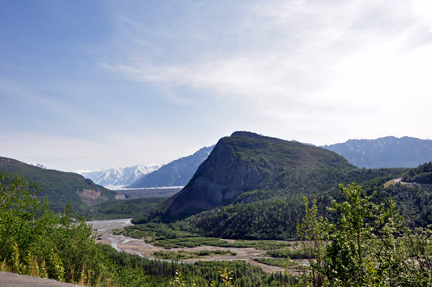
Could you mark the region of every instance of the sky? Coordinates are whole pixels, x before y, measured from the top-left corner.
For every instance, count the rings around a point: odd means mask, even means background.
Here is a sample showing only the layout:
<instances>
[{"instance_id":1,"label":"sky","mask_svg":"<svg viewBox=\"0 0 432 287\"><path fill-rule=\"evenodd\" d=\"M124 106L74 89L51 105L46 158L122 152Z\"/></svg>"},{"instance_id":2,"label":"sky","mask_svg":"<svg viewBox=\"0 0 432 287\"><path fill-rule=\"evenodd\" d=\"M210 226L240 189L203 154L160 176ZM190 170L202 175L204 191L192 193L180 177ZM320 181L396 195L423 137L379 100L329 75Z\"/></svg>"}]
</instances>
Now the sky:
<instances>
[{"instance_id":1,"label":"sky","mask_svg":"<svg viewBox=\"0 0 432 287\"><path fill-rule=\"evenodd\" d=\"M432 139L432 1L428 0L261 0L221 0L217 1L169 0L76 1L60 0L0 0L0 156L12 158L28 163L36 162L57 170L90 170L168 162L191 154L203 147L215 144L219 139L236 131L250 131L268 136L320 145L339 143L352 139L374 139L387 136L409 136L424 139Z\"/></svg>"}]
</instances>

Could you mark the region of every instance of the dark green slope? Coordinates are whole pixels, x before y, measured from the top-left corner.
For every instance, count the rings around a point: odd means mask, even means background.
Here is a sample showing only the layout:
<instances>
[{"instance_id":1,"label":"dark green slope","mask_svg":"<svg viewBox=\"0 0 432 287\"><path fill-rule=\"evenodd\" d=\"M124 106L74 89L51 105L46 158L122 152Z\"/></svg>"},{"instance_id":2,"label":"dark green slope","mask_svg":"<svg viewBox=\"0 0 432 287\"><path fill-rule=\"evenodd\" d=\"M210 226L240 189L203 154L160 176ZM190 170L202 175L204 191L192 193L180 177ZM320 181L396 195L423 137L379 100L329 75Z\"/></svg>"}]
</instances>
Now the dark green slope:
<instances>
[{"instance_id":1,"label":"dark green slope","mask_svg":"<svg viewBox=\"0 0 432 287\"><path fill-rule=\"evenodd\" d=\"M70 173L53 170L48 170L33 166L24 163L10 158L0 157L0 171L3 170L11 174L15 173L28 179L37 182L45 190L38 196L42 201L45 196L48 196L48 200L50 204L50 208L61 212L69 201L75 211L81 211L85 209L88 204L96 203L105 200L113 198L118 194L116 191L112 191L94 183L90 180L86 179L82 176L74 173ZM87 203L85 203L76 191L82 192L86 190L88 193L96 195L95 199L91 199L83 200ZM100 197L96 196L100 191Z\"/></svg>"},{"instance_id":2,"label":"dark green slope","mask_svg":"<svg viewBox=\"0 0 432 287\"><path fill-rule=\"evenodd\" d=\"M201 235L206 236L239 239L272 239L283 240L296 238L297 235L296 224L300 222L304 216L304 203L302 197L313 194L301 193L288 193L284 196L278 196L271 198L250 203L237 203L212 209L184 219L188 226L192 226L191 230L198 229ZM326 207L330 206L331 199L342 200L338 186L340 182L347 183L358 182L363 186L365 191L371 192L376 189L381 189L379 200L382 202L388 199L389 193L384 190L383 184L389 180L400 176L407 169L394 169L376 169L372 170L358 169L349 171L343 175L341 181L329 181L333 183L332 187L328 190L316 193L320 214L324 214L330 219L333 214L326 214ZM394 186L391 186L392 196L396 196L398 204L402 202L405 198L406 190L398 190L394 191ZM416 196L413 196L410 202L416 201ZM405 212L404 215L412 215Z\"/></svg>"},{"instance_id":3,"label":"dark green slope","mask_svg":"<svg viewBox=\"0 0 432 287\"><path fill-rule=\"evenodd\" d=\"M140 216L144 213L148 213L149 212L162 202L168 198L166 197L155 197L151 198L140 198L125 200L111 200L103 202L93 207L84 214L88 220L101 220L123 218L130 218Z\"/></svg>"},{"instance_id":4,"label":"dark green slope","mask_svg":"<svg viewBox=\"0 0 432 287\"><path fill-rule=\"evenodd\" d=\"M165 202L168 211L167 215L173 217L180 217L232 203L248 203L277 197L316 194L332 188L337 188L337 184L351 171L359 170L358 168L348 163L346 159L333 152L320 148L295 142L291 142L247 132L235 132L229 137L221 138L207 159L199 168L186 187L180 192Z\"/></svg>"}]
</instances>

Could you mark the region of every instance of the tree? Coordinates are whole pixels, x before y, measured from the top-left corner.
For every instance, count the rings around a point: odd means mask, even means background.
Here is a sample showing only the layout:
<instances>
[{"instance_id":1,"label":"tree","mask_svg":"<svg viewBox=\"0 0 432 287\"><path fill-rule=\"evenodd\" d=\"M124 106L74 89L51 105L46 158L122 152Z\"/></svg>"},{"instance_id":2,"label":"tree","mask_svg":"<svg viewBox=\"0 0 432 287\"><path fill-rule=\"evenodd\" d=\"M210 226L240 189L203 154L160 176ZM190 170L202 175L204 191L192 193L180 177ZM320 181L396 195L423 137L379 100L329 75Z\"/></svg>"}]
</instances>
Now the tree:
<instances>
[{"instance_id":1,"label":"tree","mask_svg":"<svg viewBox=\"0 0 432 287\"><path fill-rule=\"evenodd\" d=\"M325 236L325 227L328 226L328 222L322 217L318 218L318 210L316 197L314 197L313 203L310 208L308 198L304 196L305 208L305 216L302 222L297 224L297 232L301 242L301 246L308 258L310 266L314 267L309 275L307 279L312 285L314 287L323 285L323 275L316 270L322 267L325 242L323 239Z\"/></svg>"},{"instance_id":2,"label":"tree","mask_svg":"<svg viewBox=\"0 0 432 287\"><path fill-rule=\"evenodd\" d=\"M428 228L413 229L406 226L404 218L400 216L394 202L390 198L386 203L376 204L371 201L378 195L376 190L371 196L364 193L359 185L353 184L346 187L341 184L340 189L346 200L340 203L333 200L328 211L338 213L339 217L337 223L330 223L322 219L317 220L316 201L310 209L306 203L306 216L299 230L299 236L302 235L310 243L304 243L303 248L321 252L319 248L310 248L323 241L327 241L322 255L322 259L310 262L312 269L310 280L313 286L430 286L432 282L432 231ZM321 276L322 280L315 280Z\"/></svg>"},{"instance_id":3,"label":"tree","mask_svg":"<svg viewBox=\"0 0 432 287\"><path fill-rule=\"evenodd\" d=\"M52 278L61 281L77 281L84 277L94 280L104 272L108 272L104 256L99 245L95 244L91 226L87 225L84 217L72 217L70 205L61 213L56 214L50 210L46 199L41 205L35 196L42 190L37 184L16 175L10 175L3 171L0 175L0 260L2 264L2 269L19 273Z\"/></svg>"}]
</instances>

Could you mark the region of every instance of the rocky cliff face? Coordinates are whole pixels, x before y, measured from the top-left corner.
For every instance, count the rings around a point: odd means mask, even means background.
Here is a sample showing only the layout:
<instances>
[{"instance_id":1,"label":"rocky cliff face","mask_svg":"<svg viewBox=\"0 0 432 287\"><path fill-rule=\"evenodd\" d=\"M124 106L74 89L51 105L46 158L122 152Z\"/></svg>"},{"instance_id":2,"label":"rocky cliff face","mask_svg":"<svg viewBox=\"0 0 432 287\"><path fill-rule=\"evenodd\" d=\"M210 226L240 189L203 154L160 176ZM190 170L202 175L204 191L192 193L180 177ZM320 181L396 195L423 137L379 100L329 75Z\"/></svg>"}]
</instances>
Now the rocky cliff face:
<instances>
[{"instance_id":1,"label":"rocky cliff face","mask_svg":"<svg viewBox=\"0 0 432 287\"><path fill-rule=\"evenodd\" d=\"M88 189L84 189L81 191L76 191L78 195L79 195L81 199L87 206L91 206L97 204L97 201L105 201L109 199L99 191L95 189L95 190Z\"/></svg>"},{"instance_id":2,"label":"rocky cliff face","mask_svg":"<svg viewBox=\"0 0 432 287\"><path fill-rule=\"evenodd\" d=\"M222 139L215 147L207 159L199 168L187 186L173 199L169 209L169 215L176 215L183 211L187 208L191 209L204 210L211 209L230 202L239 195L245 191L252 190L264 179L265 173L261 170L254 168L247 162L235 157L226 142Z\"/></svg>"}]
</instances>

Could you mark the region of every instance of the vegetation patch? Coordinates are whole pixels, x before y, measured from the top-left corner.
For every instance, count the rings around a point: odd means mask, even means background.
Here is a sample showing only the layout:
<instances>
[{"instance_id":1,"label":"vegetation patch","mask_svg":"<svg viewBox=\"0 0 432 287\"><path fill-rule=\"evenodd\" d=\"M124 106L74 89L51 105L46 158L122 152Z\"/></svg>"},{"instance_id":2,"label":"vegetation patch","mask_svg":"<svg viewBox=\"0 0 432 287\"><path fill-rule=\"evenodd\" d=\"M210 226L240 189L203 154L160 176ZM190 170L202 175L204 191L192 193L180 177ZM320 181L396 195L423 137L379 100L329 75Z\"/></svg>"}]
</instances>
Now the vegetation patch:
<instances>
[{"instance_id":1,"label":"vegetation patch","mask_svg":"<svg viewBox=\"0 0 432 287\"><path fill-rule=\"evenodd\" d=\"M121 235L122 233L122 229L113 229L112 231L113 235Z\"/></svg>"},{"instance_id":2,"label":"vegetation patch","mask_svg":"<svg viewBox=\"0 0 432 287\"><path fill-rule=\"evenodd\" d=\"M194 258L209 257L207 256L221 255L234 256L237 254L229 250L223 250L219 249L217 250L203 250L196 252L192 252L188 251L180 250L177 252L172 251L168 252L161 251L155 252L154 253L155 257L167 260L180 260Z\"/></svg>"},{"instance_id":3,"label":"vegetation patch","mask_svg":"<svg viewBox=\"0 0 432 287\"><path fill-rule=\"evenodd\" d=\"M274 258L280 258L299 259L306 259L315 258L314 254L309 254L304 251L306 250L300 249L290 249L286 248L288 249L268 250L267 249L266 254Z\"/></svg>"},{"instance_id":4,"label":"vegetation patch","mask_svg":"<svg viewBox=\"0 0 432 287\"><path fill-rule=\"evenodd\" d=\"M162 240L154 240L149 242L156 246L167 248L180 248L187 247L210 246L238 248L254 248L258 250L267 250L278 249L290 246L290 243L287 242L269 241L262 240L258 241L249 241L243 240L229 241L218 238L204 237L194 237L190 238L182 238Z\"/></svg>"},{"instance_id":5,"label":"vegetation patch","mask_svg":"<svg viewBox=\"0 0 432 287\"><path fill-rule=\"evenodd\" d=\"M129 226L124 228L123 235L138 238L148 237L149 236L154 237L154 240L160 240L182 238L186 238L199 236L192 232L182 230L182 226L172 224L168 224L151 222L150 223L133 225L134 226Z\"/></svg>"}]
</instances>

